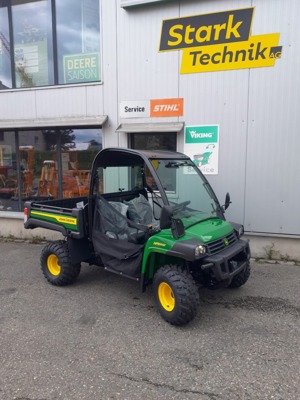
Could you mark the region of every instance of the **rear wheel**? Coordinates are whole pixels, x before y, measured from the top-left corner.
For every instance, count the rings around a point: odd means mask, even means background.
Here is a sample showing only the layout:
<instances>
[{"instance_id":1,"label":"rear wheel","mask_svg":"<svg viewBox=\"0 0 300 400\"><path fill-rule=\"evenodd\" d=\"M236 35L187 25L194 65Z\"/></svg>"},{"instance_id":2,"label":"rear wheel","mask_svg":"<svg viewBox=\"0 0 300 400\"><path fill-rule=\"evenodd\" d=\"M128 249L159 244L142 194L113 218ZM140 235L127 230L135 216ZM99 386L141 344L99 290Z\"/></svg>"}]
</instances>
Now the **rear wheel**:
<instances>
[{"instance_id":1,"label":"rear wheel","mask_svg":"<svg viewBox=\"0 0 300 400\"><path fill-rule=\"evenodd\" d=\"M228 288L238 288L245 284L248 280L250 276L251 272L251 270L250 263L248 263L244 270L235 276L233 278Z\"/></svg>"},{"instance_id":2,"label":"rear wheel","mask_svg":"<svg viewBox=\"0 0 300 400\"><path fill-rule=\"evenodd\" d=\"M76 264L72 264L71 261L68 248L67 243L63 241L55 241L46 245L42 251L41 256L41 265L42 271L44 275L49 282L54 285L60 286L67 285L74 282L78 276L80 272L81 267L80 263Z\"/></svg>"},{"instance_id":3,"label":"rear wheel","mask_svg":"<svg viewBox=\"0 0 300 400\"><path fill-rule=\"evenodd\" d=\"M199 302L199 293L195 282L190 274L176 265L165 265L156 272L153 282L157 307L162 317L171 324L176 325L184 325L191 321L196 315Z\"/></svg>"}]
</instances>

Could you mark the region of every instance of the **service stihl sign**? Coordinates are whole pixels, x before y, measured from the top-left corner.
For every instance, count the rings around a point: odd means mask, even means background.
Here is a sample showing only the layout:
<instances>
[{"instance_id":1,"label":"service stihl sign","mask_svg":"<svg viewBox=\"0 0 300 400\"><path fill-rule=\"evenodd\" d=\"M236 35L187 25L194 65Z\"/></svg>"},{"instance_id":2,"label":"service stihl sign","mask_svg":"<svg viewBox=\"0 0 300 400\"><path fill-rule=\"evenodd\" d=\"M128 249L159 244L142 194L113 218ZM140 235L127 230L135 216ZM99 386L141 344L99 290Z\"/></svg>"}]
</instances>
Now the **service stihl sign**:
<instances>
[{"instance_id":1,"label":"service stihl sign","mask_svg":"<svg viewBox=\"0 0 300 400\"><path fill-rule=\"evenodd\" d=\"M251 36L251 29L254 12L254 7L234 10L216 13L164 20L162 26L161 37L159 49L160 52L167 51L182 50L183 52L180 74L206 72L250 68L269 67L275 65L275 60L281 58L282 46L279 46L280 33L274 33L261 35Z\"/></svg>"},{"instance_id":2,"label":"service stihl sign","mask_svg":"<svg viewBox=\"0 0 300 400\"><path fill-rule=\"evenodd\" d=\"M183 115L183 98L169 98L165 99L157 99L134 101L122 101L120 104L120 118L145 118L149 117L153 118L158 117L174 117Z\"/></svg>"}]
</instances>

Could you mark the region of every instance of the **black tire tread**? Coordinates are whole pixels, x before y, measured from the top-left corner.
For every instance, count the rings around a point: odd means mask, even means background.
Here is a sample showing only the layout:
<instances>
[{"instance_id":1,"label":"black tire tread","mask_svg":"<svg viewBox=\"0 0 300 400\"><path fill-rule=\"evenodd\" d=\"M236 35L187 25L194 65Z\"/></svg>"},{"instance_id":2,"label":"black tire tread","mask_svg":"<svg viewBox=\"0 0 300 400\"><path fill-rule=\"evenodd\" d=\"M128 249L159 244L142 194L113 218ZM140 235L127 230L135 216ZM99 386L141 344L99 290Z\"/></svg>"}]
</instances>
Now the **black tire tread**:
<instances>
[{"instance_id":1,"label":"black tire tread","mask_svg":"<svg viewBox=\"0 0 300 400\"><path fill-rule=\"evenodd\" d=\"M81 264L72 264L70 258L68 247L66 242L62 240L57 240L59 241L54 241L47 244L42 251L41 256L41 268L44 275L47 280L52 284L58 286L64 286L73 283L77 278L80 272L81 268ZM61 273L57 277L53 277L48 270L47 263L47 259L51 254L55 254L59 260L59 264L61 268Z\"/></svg>"},{"instance_id":2,"label":"black tire tread","mask_svg":"<svg viewBox=\"0 0 300 400\"><path fill-rule=\"evenodd\" d=\"M172 325L184 325L191 321L196 316L199 303L199 294L198 289L192 276L188 272L177 265L165 265L157 271L154 277L154 286L156 293L156 299L159 311L164 319ZM158 284L164 281L170 284L176 297L176 303L174 312L169 313L164 311L160 304L157 294Z\"/></svg>"}]
</instances>

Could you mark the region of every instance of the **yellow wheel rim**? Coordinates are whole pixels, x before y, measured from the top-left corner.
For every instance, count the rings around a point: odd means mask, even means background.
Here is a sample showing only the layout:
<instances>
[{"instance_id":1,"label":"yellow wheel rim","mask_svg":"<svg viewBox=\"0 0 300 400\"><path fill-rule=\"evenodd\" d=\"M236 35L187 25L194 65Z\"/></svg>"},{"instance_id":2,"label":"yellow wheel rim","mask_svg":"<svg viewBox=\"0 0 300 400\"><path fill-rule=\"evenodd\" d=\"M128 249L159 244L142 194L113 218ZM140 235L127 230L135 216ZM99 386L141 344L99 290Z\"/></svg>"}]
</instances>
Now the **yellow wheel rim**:
<instances>
[{"instance_id":1,"label":"yellow wheel rim","mask_svg":"<svg viewBox=\"0 0 300 400\"><path fill-rule=\"evenodd\" d=\"M169 312L173 311L175 307L175 300L173 292L171 288L166 282L163 282L159 284L158 291L158 296L160 303L164 309L165 310Z\"/></svg>"},{"instance_id":2,"label":"yellow wheel rim","mask_svg":"<svg viewBox=\"0 0 300 400\"><path fill-rule=\"evenodd\" d=\"M52 254L48 257L47 262L47 266L49 271L52 275L57 276L60 274L61 270L61 268L58 262L58 258L56 255Z\"/></svg>"}]
</instances>

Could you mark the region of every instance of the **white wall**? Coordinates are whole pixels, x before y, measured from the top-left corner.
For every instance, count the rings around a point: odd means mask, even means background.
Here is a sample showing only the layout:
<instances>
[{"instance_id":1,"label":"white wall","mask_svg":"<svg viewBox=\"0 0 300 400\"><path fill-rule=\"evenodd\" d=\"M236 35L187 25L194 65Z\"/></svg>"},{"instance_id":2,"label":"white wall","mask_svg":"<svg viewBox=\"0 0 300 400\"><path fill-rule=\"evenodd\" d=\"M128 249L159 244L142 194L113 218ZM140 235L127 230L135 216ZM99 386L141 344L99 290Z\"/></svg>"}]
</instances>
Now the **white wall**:
<instances>
[{"instance_id":1,"label":"white wall","mask_svg":"<svg viewBox=\"0 0 300 400\"><path fill-rule=\"evenodd\" d=\"M259 233L300 235L300 214L296 211L300 192L299 176L300 164L297 150L300 146L300 136L298 132L300 117L298 110L300 102L300 70L298 49L300 48L297 18L300 12L300 2L295 0L227 0L217 1L205 0L196 2L191 0L164 2L141 7L122 9L118 0L119 6L117 10L117 30L118 103L125 100L146 100L157 98L184 97L184 116L179 118L139 118L123 120L118 117L118 122L152 122L182 121L187 125L220 125L219 175L208 177L222 203L228 190L233 203L227 212L228 219L243 223L248 231ZM252 28L252 35L256 35L279 32L283 54L281 59L277 60L274 67L237 70L180 75L181 51L158 52L162 20L255 6ZM178 136L178 150L183 151L184 136L181 132Z\"/></svg>"}]
</instances>

